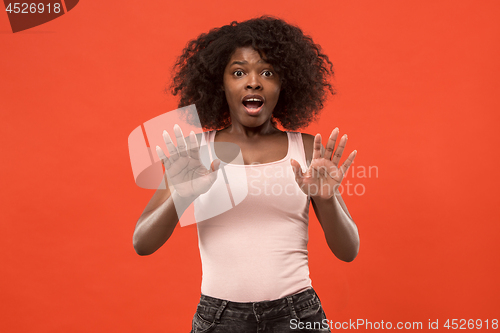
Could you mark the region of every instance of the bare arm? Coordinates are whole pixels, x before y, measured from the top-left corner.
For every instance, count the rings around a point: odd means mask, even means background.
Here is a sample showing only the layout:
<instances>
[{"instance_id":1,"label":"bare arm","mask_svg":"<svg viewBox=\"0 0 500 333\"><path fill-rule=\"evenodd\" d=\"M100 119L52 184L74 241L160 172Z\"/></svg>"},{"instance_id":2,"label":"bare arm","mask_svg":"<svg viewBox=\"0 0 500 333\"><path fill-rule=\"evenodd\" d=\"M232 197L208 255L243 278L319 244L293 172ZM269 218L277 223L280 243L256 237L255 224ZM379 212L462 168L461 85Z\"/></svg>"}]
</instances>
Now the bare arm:
<instances>
[{"instance_id":1,"label":"bare arm","mask_svg":"<svg viewBox=\"0 0 500 333\"><path fill-rule=\"evenodd\" d=\"M201 163L199 155L199 143L193 131L190 135L187 142L177 124L174 128L177 144L177 148L173 143L168 133L164 131L163 137L170 156L166 156L161 148L157 147L157 152L165 167L165 174L161 184L138 219L133 236L133 245L136 252L140 255L148 255L153 253L161 247L171 236L182 214L199 195L206 192L211 187L217 176L217 171L220 161L212 161L211 170L207 170ZM169 189L167 178L167 173L174 190Z\"/></svg>"},{"instance_id":2,"label":"bare arm","mask_svg":"<svg viewBox=\"0 0 500 333\"><path fill-rule=\"evenodd\" d=\"M338 190L336 190L335 196L330 199L312 198L312 205L324 232L327 243L329 247L336 257L343 261L350 262L354 260L358 254L360 241L359 237L358 228L348 213L346 213L347 209L344 210L345 205Z\"/></svg>"},{"instance_id":3,"label":"bare arm","mask_svg":"<svg viewBox=\"0 0 500 333\"><path fill-rule=\"evenodd\" d=\"M133 246L138 255L150 255L160 248L171 236L178 222L180 217L187 207L194 201L195 197L191 198L180 198L176 192L172 194L168 186L164 186L167 182L165 176L162 184L156 191L139 218L137 222L133 236ZM174 202L173 195L176 196L177 208ZM183 207L179 206L180 201L184 203Z\"/></svg>"},{"instance_id":4,"label":"bare arm","mask_svg":"<svg viewBox=\"0 0 500 333\"><path fill-rule=\"evenodd\" d=\"M354 260L358 253L360 241L359 236L358 229L351 216L343 200L337 187L333 187L334 191L333 195L329 198L321 195L311 195L311 199L313 208L325 234L325 238L329 247L336 257L347 262ZM317 158L323 157L329 159L333 152L328 153L322 146L320 141L315 142L315 137L307 134L303 134L303 138L307 161L310 164L315 154ZM339 144L342 148L337 150L335 154L341 153L348 138L342 138ZM333 162L337 163L341 156L334 156ZM327 148L332 148L332 142L328 143ZM317 149L316 153L313 151Z\"/></svg>"}]
</instances>

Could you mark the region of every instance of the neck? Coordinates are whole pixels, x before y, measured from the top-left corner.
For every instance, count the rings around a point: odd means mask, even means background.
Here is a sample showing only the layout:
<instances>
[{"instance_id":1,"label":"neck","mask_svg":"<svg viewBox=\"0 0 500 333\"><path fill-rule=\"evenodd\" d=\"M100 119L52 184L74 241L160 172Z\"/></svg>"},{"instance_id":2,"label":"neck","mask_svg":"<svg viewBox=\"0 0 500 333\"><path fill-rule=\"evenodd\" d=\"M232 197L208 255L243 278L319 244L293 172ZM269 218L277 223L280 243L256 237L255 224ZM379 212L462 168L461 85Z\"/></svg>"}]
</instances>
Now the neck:
<instances>
[{"instance_id":1,"label":"neck","mask_svg":"<svg viewBox=\"0 0 500 333\"><path fill-rule=\"evenodd\" d=\"M259 135L267 135L274 134L281 131L274 127L270 121L270 120L259 126L255 127L247 127L242 125L238 123L234 123L227 127L224 131L229 134L234 135L249 137Z\"/></svg>"}]
</instances>

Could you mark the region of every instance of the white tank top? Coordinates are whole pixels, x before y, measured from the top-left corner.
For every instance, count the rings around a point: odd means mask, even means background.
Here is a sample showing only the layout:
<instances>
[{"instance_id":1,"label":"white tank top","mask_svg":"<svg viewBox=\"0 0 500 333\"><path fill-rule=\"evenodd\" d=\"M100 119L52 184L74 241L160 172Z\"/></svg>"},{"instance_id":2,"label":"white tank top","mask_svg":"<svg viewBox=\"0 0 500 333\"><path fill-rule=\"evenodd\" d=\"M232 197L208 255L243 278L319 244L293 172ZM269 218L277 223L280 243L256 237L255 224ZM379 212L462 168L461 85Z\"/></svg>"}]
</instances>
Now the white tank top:
<instances>
[{"instance_id":1,"label":"white tank top","mask_svg":"<svg viewBox=\"0 0 500 333\"><path fill-rule=\"evenodd\" d=\"M233 200L233 207L219 214L197 223L199 246L203 272L201 290L204 295L236 302L254 302L277 299L302 291L311 287L308 264L308 224L309 198L300 189L295 180L289 158L297 159L304 172L307 168L301 133L287 131L288 143L288 154L281 160L264 164L246 165L222 164L226 173L244 171L245 176L237 178L225 177L219 169L218 181L229 181L228 189L234 197L240 196L243 200ZM195 200L195 215L219 204L217 196L211 189L203 195L203 200ZM203 133L201 146L214 142L215 131ZM208 166L211 160L217 158L211 144L209 161L207 156L203 163Z\"/></svg>"}]
</instances>

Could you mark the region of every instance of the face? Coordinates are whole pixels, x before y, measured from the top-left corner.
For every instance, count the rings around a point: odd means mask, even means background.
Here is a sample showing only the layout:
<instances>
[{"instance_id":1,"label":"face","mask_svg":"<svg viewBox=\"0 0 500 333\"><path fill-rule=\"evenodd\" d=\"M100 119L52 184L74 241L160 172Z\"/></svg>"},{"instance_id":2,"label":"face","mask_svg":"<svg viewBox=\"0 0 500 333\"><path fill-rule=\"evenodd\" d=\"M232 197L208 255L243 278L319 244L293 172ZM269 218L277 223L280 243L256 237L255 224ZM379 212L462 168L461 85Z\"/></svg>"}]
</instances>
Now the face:
<instances>
[{"instance_id":1,"label":"face","mask_svg":"<svg viewBox=\"0 0 500 333\"><path fill-rule=\"evenodd\" d=\"M272 113L278 101L281 86L279 77L275 72L272 66L260 57L259 53L251 47L244 47L242 48L237 48L225 68L223 80L223 86L229 108L233 126L240 124L247 127L255 127L260 126L270 121Z\"/></svg>"}]
</instances>

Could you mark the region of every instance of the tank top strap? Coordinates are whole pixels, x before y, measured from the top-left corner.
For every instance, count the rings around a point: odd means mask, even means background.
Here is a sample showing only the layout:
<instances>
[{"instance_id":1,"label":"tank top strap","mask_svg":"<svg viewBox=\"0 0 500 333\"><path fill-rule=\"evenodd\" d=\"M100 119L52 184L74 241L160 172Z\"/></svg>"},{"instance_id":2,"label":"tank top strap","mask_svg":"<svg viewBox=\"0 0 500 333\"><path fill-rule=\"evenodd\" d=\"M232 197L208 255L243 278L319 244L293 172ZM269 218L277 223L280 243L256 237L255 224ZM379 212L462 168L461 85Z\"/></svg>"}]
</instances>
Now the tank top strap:
<instances>
[{"instance_id":1,"label":"tank top strap","mask_svg":"<svg viewBox=\"0 0 500 333\"><path fill-rule=\"evenodd\" d=\"M202 132L201 140L200 145L203 145L208 144L213 142L215 135L215 130L212 131Z\"/></svg>"},{"instance_id":2,"label":"tank top strap","mask_svg":"<svg viewBox=\"0 0 500 333\"><path fill-rule=\"evenodd\" d=\"M216 130L212 130L214 131L202 132L200 143L200 158L203 165L209 170L210 166L214 159L215 153L213 150L213 144L215 136Z\"/></svg>"},{"instance_id":3,"label":"tank top strap","mask_svg":"<svg viewBox=\"0 0 500 333\"><path fill-rule=\"evenodd\" d=\"M307 165L302 135L300 132L287 132L288 138L290 141L289 146L290 152L289 156L295 160L298 161L302 168L303 173L307 170Z\"/></svg>"}]
</instances>

